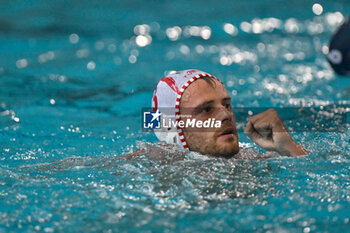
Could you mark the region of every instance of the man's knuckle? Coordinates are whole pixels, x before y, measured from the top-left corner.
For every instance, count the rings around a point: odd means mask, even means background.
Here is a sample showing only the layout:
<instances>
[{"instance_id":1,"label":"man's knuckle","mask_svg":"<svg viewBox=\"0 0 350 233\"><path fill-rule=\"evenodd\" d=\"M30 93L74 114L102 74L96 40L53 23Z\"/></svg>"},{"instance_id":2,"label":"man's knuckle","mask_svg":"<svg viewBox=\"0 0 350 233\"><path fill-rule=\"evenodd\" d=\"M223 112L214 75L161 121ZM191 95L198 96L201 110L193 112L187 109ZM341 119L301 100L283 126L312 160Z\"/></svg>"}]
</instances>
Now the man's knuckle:
<instances>
[{"instance_id":1,"label":"man's knuckle","mask_svg":"<svg viewBox=\"0 0 350 233\"><path fill-rule=\"evenodd\" d=\"M257 118L256 117L256 116L249 118L249 123L250 121L253 125L255 123Z\"/></svg>"},{"instance_id":2,"label":"man's knuckle","mask_svg":"<svg viewBox=\"0 0 350 233\"><path fill-rule=\"evenodd\" d=\"M277 114L277 111L273 108L271 108L267 110L269 112L275 114Z\"/></svg>"}]
</instances>

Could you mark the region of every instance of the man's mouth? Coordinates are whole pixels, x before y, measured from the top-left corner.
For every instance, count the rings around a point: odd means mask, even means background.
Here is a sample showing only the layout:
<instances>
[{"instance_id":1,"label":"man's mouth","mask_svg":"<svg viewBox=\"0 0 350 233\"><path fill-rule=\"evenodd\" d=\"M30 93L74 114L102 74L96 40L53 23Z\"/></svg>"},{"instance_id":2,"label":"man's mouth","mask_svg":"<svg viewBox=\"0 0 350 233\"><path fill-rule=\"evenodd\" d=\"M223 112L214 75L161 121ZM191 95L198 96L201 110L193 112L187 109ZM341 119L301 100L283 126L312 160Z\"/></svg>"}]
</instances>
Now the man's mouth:
<instances>
[{"instance_id":1,"label":"man's mouth","mask_svg":"<svg viewBox=\"0 0 350 233\"><path fill-rule=\"evenodd\" d=\"M219 137L225 137L223 138L229 137L233 137L234 135L234 129L232 127L225 129L221 134L220 132Z\"/></svg>"}]
</instances>

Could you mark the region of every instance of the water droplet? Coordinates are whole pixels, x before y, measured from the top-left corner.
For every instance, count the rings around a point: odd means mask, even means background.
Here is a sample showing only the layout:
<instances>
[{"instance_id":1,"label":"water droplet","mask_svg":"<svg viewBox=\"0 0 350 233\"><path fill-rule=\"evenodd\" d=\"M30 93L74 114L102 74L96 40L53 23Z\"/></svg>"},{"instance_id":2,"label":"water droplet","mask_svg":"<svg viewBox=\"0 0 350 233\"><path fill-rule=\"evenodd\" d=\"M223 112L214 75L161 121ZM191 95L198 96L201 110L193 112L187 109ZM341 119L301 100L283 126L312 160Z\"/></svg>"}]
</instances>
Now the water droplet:
<instances>
[{"instance_id":1,"label":"water droplet","mask_svg":"<svg viewBox=\"0 0 350 233\"><path fill-rule=\"evenodd\" d=\"M169 28L166 29L166 34L170 40L174 41L178 40L181 35L182 31L182 29L180 27L176 26L175 27Z\"/></svg>"},{"instance_id":2,"label":"water droplet","mask_svg":"<svg viewBox=\"0 0 350 233\"><path fill-rule=\"evenodd\" d=\"M315 3L312 7L312 9L313 13L317 15L321 15L323 11L323 9L322 5L318 4L320 3Z\"/></svg>"},{"instance_id":3,"label":"water droplet","mask_svg":"<svg viewBox=\"0 0 350 233\"><path fill-rule=\"evenodd\" d=\"M225 23L223 27L225 32L230 35L234 36L238 34L238 32L237 28L233 25L229 23Z\"/></svg>"},{"instance_id":4,"label":"water droplet","mask_svg":"<svg viewBox=\"0 0 350 233\"><path fill-rule=\"evenodd\" d=\"M90 61L89 63L88 61L87 68L89 70L94 70L96 67L96 65L94 61Z\"/></svg>"},{"instance_id":5,"label":"water droplet","mask_svg":"<svg viewBox=\"0 0 350 233\"><path fill-rule=\"evenodd\" d=\"M136 63L137 59L138 58L134 55L130 55L128 59L128 61L132 64Z\"/></svg>"},{"instance_id":6,"label":"water droplet","mask_svg":"<svg viewBox=\"0 0 350 233\"><path fill-rule=\"evenodd\" d=\"M74 33L70 35L69 38L70 43L75 44L79 42L79 36L75 33Z\"/></svg>"},{"instance_id":7,"label":"water droplet","mask_svg":"<svg viewBox=\"0 0 350 233\"><path fill-rule=\"evenodd\" d=\"M20 59L16 61L16 64L17 68L22 69L28 66L28 62L27 59Z\"/></svg>"},{"instance_id":8,"label":"water droplet","mask_svg":"<svg viewBox=\"0 0 350 233\"><path fill-rule=\"evenodd\" d=\"M152 40L152 38L148 35L140 35L136 37L136 44L140 47L144 47L150 44Z\"/></svg>"}]
</instances>

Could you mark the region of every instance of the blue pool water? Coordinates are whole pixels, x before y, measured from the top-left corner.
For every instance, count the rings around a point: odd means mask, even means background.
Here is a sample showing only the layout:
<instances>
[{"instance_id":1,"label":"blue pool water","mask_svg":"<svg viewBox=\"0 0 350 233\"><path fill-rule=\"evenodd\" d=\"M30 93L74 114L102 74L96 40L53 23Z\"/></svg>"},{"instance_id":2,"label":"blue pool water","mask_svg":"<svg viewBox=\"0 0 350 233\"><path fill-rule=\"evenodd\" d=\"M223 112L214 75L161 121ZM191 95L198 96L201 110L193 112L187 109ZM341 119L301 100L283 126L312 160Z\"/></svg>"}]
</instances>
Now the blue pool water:
<instances>
[{"instance_id":1,"label":"blue pool water","mask_svg":"<svg viewBox=\"0 0 350 233\"><path fill-rule=\"evenodd\" d=\"M125 1L15 1L2 1L0 14L0 232L75 232L88 231L111 232L307 232L350 232L350 137L349 124L345 124L345 131L305 130L294 131L292 136L312 153L308 156L293 158L275 158L260 160L230 160L210 158L189 152L183 160L153 161L142 155L132 160L119 160L119 156L136 148L137 143L156 142L155 135L141 131L141 109L150 106L153 90L158 80L170 71L195 68L214 74L226 84L234 107L287 107L292 108L342 106L348 115L350 96L350 79L335 75L324 57L330 38L343 19L350 14L350 3L346 0L312 2L302 0L288 1L269 0L261 1L141 1L137 0ZM239 132L241 146L257 148L244 134ZM287 115L287 124L296 125L292 114ZM319 123L318 114L313 114L314 121Z\"/></svg>"}]
</instances>

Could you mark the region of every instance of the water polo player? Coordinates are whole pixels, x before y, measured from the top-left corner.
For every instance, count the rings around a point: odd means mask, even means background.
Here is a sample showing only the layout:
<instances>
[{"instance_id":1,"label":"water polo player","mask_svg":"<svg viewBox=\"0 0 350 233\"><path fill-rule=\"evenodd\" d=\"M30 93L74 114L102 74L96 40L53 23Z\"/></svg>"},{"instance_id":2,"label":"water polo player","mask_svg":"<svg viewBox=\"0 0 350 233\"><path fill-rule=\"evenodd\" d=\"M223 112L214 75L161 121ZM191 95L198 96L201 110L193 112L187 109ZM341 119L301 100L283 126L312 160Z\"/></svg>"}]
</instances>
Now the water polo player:
<instances>
[{"instance_id":1,"label":"water polo player","mask_svg":"<svg viewBox=\"0 0 350 233\"><path fill-rule=\"evenodd\" d=\"M236 128L235 116L232 111L231 103L231 99L223 83L218 79L212 75L198 70L185 70L170 74L159 81L154 93L152 101L153 111L161 112L163 120L167 121L178 122L155 130L156 135L160 141L164 141L170 144L177 144L186 149L209 155L228 158L235 157L239 152L238 134ZM267 151L275 151L282 155L293 156L305 155L307 152L303 147L295 142L290 135L274 109L270 109L248 119L248 123L244 131L247 136L256 144ZM215 120L222 124L218 127L203 127L203 123L195 126L195 121L204 122L207 120ZM189 127L185 122L182 126L178 124L181 121L190 122Z\"/></svg>"},{"instance_id":2,"label":"water polo player","mask_svg":"<svg viewBox=\"0 0 350 233\"><path fill-rule=\"evenodd\" d=\"M345 20L345 21L339 28L333 36L330 43L329 48L329 52L327 56L328 60L334 71L340 75L346 76L350 76L350 17Z\"/></svg>"}]
</instances>

